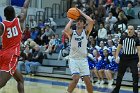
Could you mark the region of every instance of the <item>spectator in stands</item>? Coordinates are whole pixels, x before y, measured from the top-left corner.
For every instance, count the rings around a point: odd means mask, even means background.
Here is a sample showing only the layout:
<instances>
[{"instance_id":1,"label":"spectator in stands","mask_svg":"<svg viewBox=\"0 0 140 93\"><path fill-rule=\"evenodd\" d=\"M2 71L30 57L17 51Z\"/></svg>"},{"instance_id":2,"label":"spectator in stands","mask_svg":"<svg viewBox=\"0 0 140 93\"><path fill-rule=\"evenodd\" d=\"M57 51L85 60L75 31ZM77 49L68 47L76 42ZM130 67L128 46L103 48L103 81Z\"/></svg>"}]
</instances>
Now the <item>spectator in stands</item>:
<instances>
[{"instance_id":1,"label":"spectator in stands","mask_svg":"<svg viewBox=\"0 0 140 93\"><path fill-rule=\"evenodd\" d=\"M45 28L45 31L43 35L41 35L41 39L42 39L46 36L49 37L47 36L51 36L55 34L54 32L48 24L47 24Z\"/></svg>"},{"instance_id":2,"label":"spectator in stands","mask_svg":"<svg viewBox=\"0 0 140 93\"><path fill-rule=\"evenodd\" d=\"M44 24L50 26L50 27L55 33L57 26L57 25L53 18L49 18L47 23Z\"/></svg>"},{"instance_id":3,"label":"spectator in stands","mask_svg":"<svg viewBox=\"0 0 140 93\"><path fill-rule=\"evenodd\" d=\"M115 7L114 3L111 3L110 10L111 11L113 16L116 17L117 17L116 9L116 5Z\"/></svg>"},{"instance_id":4,"label":"spectator in stands","mask_svg":"<svg viewBox=\"0 0 140 93\"><path fill-rule=\"evenodd\" d=\"M34 48L34 53L33 51L31 61L29 61L25 62L25 67L27 75L28 74L35 74L37 70L37 67L41 65L43 60L43 54L44 53L40 52L40 48L39 45L36 45Z\"/></svg>"},{"instance_id":5,"label":"spectator in stands","mask_svg":"<svg viewBox=\"0 0 140 93\"><path fill-rule=\"evenodd\" d=\"M92 7L89 6L89 4L85 4L85 9L84 11L89 17L92 13Z\"/></svg>"},{"instance_id":6,"label":"spectator in stands","mask_svg":"<svg viewBox=\"0 0 140 93\"><path fill-rule=\"evenodd\" d=\"M18 69L21 73L22 69L22 68L24 65L26 57L26 54L22 51L21 50L20 56L18 60L17 70Z\"/></svg>"},{"instance_id":7,"label":"spectator in stands","mask_svg":"<svg viewBox=\"0 0 140 93\"><path fill-rule=\"evenodd\" d=\"M101 56L101 60L97 63L96 67L98 71L99 75L100 79L101 77L100 87L103 87L104 81L104 74L105 68L111 61L111 56L109 56L109 52L107 48L104 48L103 51L103 56Z\"/></svg>"},{"instance_id":8,"label":"spectator in stands","mask_svg":"<svg viewBox=\"0 0 140 93\"><path fill-rule=\"evenodd\" d=\"M31 39L35 40L38 36L40 33L40 31L39 27L35 27L33 31L31 31Z\"/></svg>"},{"instance_id":9,"label":"spectator in stands","mask_svg":"<svg viewBox=\"0 0 140 93\"><path fill-rule=\"evenodd\" d=\"M125 10L125 13L128 19L128 20L136 18L135 17L135 12L133 8L132 9L132 4L130 3L129 2Z\"/></svg>"},{"instance_id":10,"label":"spectator in stands","mask_svg":"<svg viewBox=\"0 0 140 93\"><path fill-rule=\"evenodd\" d=\"M59 53L60 49L61 51L61 45L60 47L61 41L59 38L59 35L57 34L55 34L55 41L54 52Z\"/></svg>"},{"instance_id":11,"label":"spectator in stands","mask_svg":"<svg viewBox=\"0 0 140 93\"><path fill-rule=\"evenodd\" d=\"M119 36L117 35L115 35L113 39L114 45L117 47L119 43Z\"/></svg>"},{"instance_id":12,"label":"spectator in stands","mask_svg":"<svg viewBox=\"0 0 140 93\"><path fill-rule=\"evenodd\" d=\"M97 23L99 24L103 21L103 17L99 15L99 13L97 9L90 15L92 19L96 19Z\"/></svg>"},{"instance_id":13,"label":"spectator in stands","mask_svg":"<svg viewBox=\"0 0 140 93\"><path fill-rule=\"evenodd\" d=\"M31 50L29 45L26 45L24 50L22 50L21 55L19 59L18 66L18 70L21 71L22 71L22 68L25 64L25 62L30 61L31 61L32 55L32 48ZM26 72L26 69L25 70Z\"/></svg>"},{"instance_id":14,"label":"spectator in stands","mask_svg":"<svg viewBox=\"0 0 140 93\"><path fill-rule=\"evenodd\" d=\"M88 54L88 59L89 67L91 71L91 73L94 73L97 78L97 82L95 84L96 86L100 86L99 85L101 79L98 72L96 68L97 64L99 61L101 57L100 56L97 50L98 49L95 49L92 51L92 55L90 57Z\"/></svg>"},{"instance_id":15,"label":"spectator in stands","mask_svg":"<svg viewBox=\"0 0 140 93\"><path fill-rule=\"evenodd\" d=\"M25 28L23 32L23 39L22 39L24 43L29 37L30 39L30 31L28 23L27 25L26 23Z\"/></svg>"},{"instance_id":16,"label":"spectator in stands","mask_svg":"<svg viewBox=\"0 0 140 93\"><path fill-rule=\"evenodd\" d=\"M112 56L112 50L116 48L112 39L111 40L109 39L108 38L107 43L108 51L110 56Z\"/></svg>"},{"instance_id":17,"label":"spectator in stands","mask_svg":"<svg viewBox=\"0 0 140 93\"><path fill-rule=\"evenodd\" d=\"M30 20L30 27L31 29L36 27L37 25L36 21L32 18Z\"/></svg>"},{"instance_id":18,"label":"spectator in stands","mask_svg":"<svg viewBox=\"0 0 140 93\"><path fill-rule=\"evenodd\" d=\"M117 15L115 16L117 19L120 12L124 12L122 9L121 7L117 7L116 9L116 13ZM124 14L125 14L126 13L124 13Z\"/></svg>"},{"instance_id":19,"label":"spectator in stands","mask_svg":"<svg viewBox=\"0 0 140 93\"><path fill-rule=\"evenodd\" d=\"M115 33L113 31L113 25L117 22L117 18L114 16L113 16L112 12L109 12L108 18L107 16L105 20L106 24L108 24L110 28L109 30L111 31L111 33Z\"/></svg>"},{"instance_id":20,"label":"spectator in stands","mask_svg":"<svg viewBox=\"0 0 140 93\"><path fill-rule=\"evenodd\" d=\"M59 53L58 59L59 61L61 57L65 57L69 55L70 49L70 45L68 37L67 39L66 37L64 43L61 44L61 48L62 47Z\"/></svg>"},{"instance_id":21,"label":"spectator in stands","mask_svg":"<svg viewBox=\"0 0 140 93\"><path fill-rule=\"evenodd\" d=\"M76 4L75 5L78 9L82 9L83 8L82 1L81 0L77 0Z\"/></svg>"},{"instance_id":22,"label":"spectator in stands","mask_svg":"<svg viewBox=\"0 0 140 93\"><path fill-rule=\"evenodd\" d=\"M100 42L99 46L98 51L101 57L105 56L103 54L103 50L107 48L104 41L100 41Z\"/></svg>"},{"instance_id":23,"label":"spectator in stands","mask_svg":"<svg viewBox=\"0 0 140 93\"><path fill-rule=\"evenodd\" d=\"M50 40L46 51L44 52L51 54L54 52L55 42L55 35L52 35Z\"/></svg>"},{"instance_id":24,"label":"spectator in stands","mask_svg":"<svg viewBox=\"0 0 140 93\"><path fill-rule=\"evenodd\" d=\"M113 49L112 50L112 55L114 56L111 56L111 60L109 64L105 67L105 74L108 81L108 87L111 88L112 88L112 86L114 79L113 80L114 76L113 78L114 74L118 71L118 64L117 64L115 59L116 59L115 55L116 57L116 48L115 48Z\"/></svg>"},{"instance_id":25,"label":"spectator in stands","mask_svg":"<svg viewBox=\"0 0 140 93\"><path fill-rule=\"evenodd\" d=\"M94 1L91 0L92 4L91 2L90 6L92 10L92 12L93 14L96 9L97 9L95 5ZM91 16L90 15L90 17L91 17Z\"/></svg>"},{"instance_id":26,"label":"spectator in stands","mask_svg":"<svg viewBox=\"0 0 140 93\"><path fill-rule=\"evenodd\" d=\"M29 48L34 48L35 45L37 45L35 41L34 41L30 38L28 39L24 42L24 46L29 45Z\"/></svg>"},{"instance_id":27,"label":"spectator in stands","mask_svg":"<svg viewBox=\"0 0 140 93\"><path fill-rule=\"evenodd\" d=\"M62 38L61 41L63 45L65 43L65 39L69 37L62 31Z\"/></svg>"},{"instance_id":28,"label":"spectator in stands","mask_svg":"<svg viewBox=\"0 0 140 93\"><path fill-rule=\"evenodd\" d=\"M121 33L125 31L126 29L128 19L127 18L124 13L125 12L120 12L118 16L118 21L116 22L117 26L117 27L121 32Z\"/></svg>"},{"instance_id":29,"label":"spectator in stands","mask_svg":"<svg viewBox=\"0 0 140 93\"><path fill-rule=\"evenodd\" d=\"M102 22L104 21L103 17L104 18L106 14L106 11L105 6L104 8L102 4L99 4L99 7L97 8L99 15L101 19L101 23Z\"/></svg>"},{"instance_id":30,"label":"spectator in stands","mask_svg":"<svg viewBox=\"0 0 140 93\"><path fill-rule=\"evenodd\" d=\"M88 42L87 46L90 47L91 45L92 39L93 41L93 36L89 36L88 41Z\"/></svg>"},{"instance_id":31,"label":"spectator in stands","mask_svg":"<svg viewBox=\"0 0 140 93\"><path fill-rule=\"evenodd\" d=\"M98 31L98 37L97 41L99 42L102 41L106 41L107 39L107 31L104 27L104 23L102 23L104 22L100 23L100 29Z\"/></svg>"},{"instance_id":32,"label":"spectator in stands","mask_svg":"<svg viewBox=\"0 0 140 93\"><path fill-rule=\"evenodd\" d=\"M93 51L93 50L97 49L98 51L99 47L96 43L96 39L95 41L94 37L91 41L90 47L89 45L88 48L88 53L92 53Z\"/></svg>"},{"instance_id":33,"label":"spectator in stands","mask_svg":"<svg viewBox=\"0 0 140 93\"><path fill-rule=\"evenodd\" d=\"M107 36L107 40L112 40L112 34L108 34Z\"/></svg>"},{"instance_id":34,"label":"spectator in stands","mask_svg":"<svg viewBox=\"0 0 140 93\"><path fill-rule=\"evenodd\" d=\"M42 20L40 18L38 25L38 27L43 28L44 26L44 24Z\"/></svg>"}]
</instances>

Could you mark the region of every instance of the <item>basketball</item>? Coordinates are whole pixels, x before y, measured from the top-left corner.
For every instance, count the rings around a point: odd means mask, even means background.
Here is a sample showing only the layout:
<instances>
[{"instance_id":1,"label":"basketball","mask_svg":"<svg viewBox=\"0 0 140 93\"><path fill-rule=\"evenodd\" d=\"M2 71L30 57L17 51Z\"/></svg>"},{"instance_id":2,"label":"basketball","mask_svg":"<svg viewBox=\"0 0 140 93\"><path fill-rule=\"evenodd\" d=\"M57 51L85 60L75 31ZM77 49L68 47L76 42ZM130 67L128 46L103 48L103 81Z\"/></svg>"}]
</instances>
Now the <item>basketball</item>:
<instances>
[{"instance_id":1,"label":"basketball","mask_svg":"<svg viewBox=\"0 0 140 93\"><path fill-rule=\"evenodd\" d=\"M79 18L80 14L79 10L76 8L70 8L67 13L67 17L75 20Z\"/></svg>"}]
</instances>

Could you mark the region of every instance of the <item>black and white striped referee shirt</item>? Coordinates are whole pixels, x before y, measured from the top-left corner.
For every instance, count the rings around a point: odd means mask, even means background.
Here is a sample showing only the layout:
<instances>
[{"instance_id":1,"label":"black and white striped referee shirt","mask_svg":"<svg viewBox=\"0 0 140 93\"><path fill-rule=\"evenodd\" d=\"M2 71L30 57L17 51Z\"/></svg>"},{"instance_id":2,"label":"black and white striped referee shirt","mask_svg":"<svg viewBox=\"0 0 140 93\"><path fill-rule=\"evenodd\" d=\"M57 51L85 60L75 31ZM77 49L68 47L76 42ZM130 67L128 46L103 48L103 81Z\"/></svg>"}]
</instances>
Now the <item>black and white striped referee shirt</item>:
<instances>
[{"instance_id":1,"label":"black and white striped referee shirt","mask_svg":"<svg viewBox=\"0 0 140 93\"><path fill-rule=\"evenodd\" d=\"M119 44L123 45L122 46L122 51L123 55L136 55L137 54L137 50L136 47L139 46L140 46L140 45L138 37L134 36L130 37L128 36L124 36L126 37L122 37L120 40Z\"/></svg>"}]
</instances>

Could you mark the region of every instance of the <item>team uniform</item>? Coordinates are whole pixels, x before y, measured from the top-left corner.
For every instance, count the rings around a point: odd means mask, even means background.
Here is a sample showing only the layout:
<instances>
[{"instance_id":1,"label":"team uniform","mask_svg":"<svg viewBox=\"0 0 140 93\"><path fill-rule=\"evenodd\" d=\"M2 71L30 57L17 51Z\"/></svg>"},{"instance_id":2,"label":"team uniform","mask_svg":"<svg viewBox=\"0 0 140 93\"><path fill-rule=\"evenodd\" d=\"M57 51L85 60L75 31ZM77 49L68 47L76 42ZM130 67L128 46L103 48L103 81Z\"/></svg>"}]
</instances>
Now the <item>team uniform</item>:
<instances>
[{"instance_id":1,"label":"team uniform","mask_svg":"<svg viewBox=\"0 0 140 93\"><path fill-rule=\"evenodd\" d=\"M91 54L87 56L89 67L90 70L94 69L94 67L95 69L98 62L99 60L100 62L101 57L93 57L95 56Z\"/></svg>"},{"instance_id":2,"label":"team uniform","mask_svg":"<svg viewBox=\"0 0 140 93\"><path fill-rule=\"evenodd\" d=\"M96 69L98 70L105 69L108 64L110 64L112 58L111 57L111 56L106 57L108 58L102 57L101 56L101 60L96 64Z\"/></svg>"},{"instance_id":3,"label":"team uniform","mask_svg":"<svg viewBox=\"0 0 140 93\"><path fill-rule=\"evenodd\" d=\"M115 57L113 56L112 55L110 64L108 64L105 68L106 70L110 70L114 72L117 72L118 70L118 65L115 60Z\"/></svg>"},{"instance_id":4,"label":"team uniform","mask_svg":"<svg viewBox=\"0 0 140 93\"><path fill-rule=\"evenodd\" d=\"M80 76L83 76L90 75L90 74L87 58L87 42L88 42L85 30L82 31L81 35L78 35L76 31L74 30L73 29L71 40L70 50L69 59L69 67L71 71L72 74L80 74Z\"/></svg>"},{"instance_id":5,"label":"team uniform","mask_svg":"<svg viewBox=\"0 0 140 93\"><path fill-rule=\"evenodd\" d=\"M11 75L13 75L16 69L17 61L18 63L18 58L20 55L20 45L22 37L22 33L20 25L19 18L14 18L13 21L9 21L5 20L2 22L4 29L4 31L1 37L2 39L2 50L0 50L0 69L1 71L10 72Z\"/></svg>"}]
</instances>

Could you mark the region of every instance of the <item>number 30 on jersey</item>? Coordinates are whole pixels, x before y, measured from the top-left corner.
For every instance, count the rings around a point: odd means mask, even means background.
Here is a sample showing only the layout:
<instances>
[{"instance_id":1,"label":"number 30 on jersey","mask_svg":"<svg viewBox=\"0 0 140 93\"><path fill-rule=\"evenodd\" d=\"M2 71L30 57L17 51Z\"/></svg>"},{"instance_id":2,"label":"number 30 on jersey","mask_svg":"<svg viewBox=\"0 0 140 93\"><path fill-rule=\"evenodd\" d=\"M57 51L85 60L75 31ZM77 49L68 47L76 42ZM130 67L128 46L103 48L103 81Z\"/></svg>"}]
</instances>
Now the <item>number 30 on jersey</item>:
<instances>
[{"instance_id":1,"label":"number 30 on jersey","mask_svg":"<svg viewBox=\"0 0 140 93\"><path fill-rule=\"evenodd\" d=\"M11 38L18 35L17 27L15 26L11 28L7 28L8 33L7 34L7 38Z\"/></svg>"}]
</instances>

